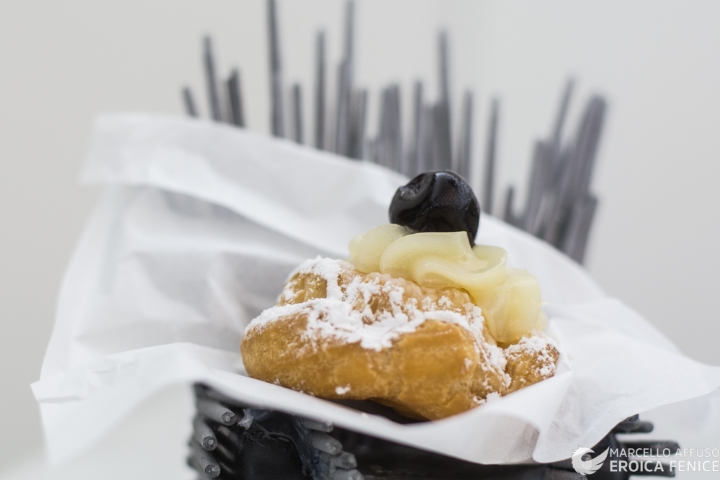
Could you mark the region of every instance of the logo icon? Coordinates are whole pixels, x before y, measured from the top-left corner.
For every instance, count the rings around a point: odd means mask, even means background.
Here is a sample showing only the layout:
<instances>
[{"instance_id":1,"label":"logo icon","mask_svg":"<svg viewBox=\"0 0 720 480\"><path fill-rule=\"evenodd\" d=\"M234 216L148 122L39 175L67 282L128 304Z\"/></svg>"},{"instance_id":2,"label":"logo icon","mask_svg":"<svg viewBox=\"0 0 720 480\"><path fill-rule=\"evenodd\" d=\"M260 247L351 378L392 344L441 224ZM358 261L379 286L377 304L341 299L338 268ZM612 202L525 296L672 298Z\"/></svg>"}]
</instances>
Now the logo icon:
<instances>
[{"instance_id":1,"label":"logo icon","mask_svg":"<svg viewBox=\"0 0 720 480\"><path fill-rule=\"evenodd\" d=\"M582 475L589 475L594 473L601 468L608 454L609 448L594 458L584 461L583 458L586 454L595 453L592 449L580 447L574 451L571 458L572 462L572 465L576 472Z\"/></svg>"}]
</instances>

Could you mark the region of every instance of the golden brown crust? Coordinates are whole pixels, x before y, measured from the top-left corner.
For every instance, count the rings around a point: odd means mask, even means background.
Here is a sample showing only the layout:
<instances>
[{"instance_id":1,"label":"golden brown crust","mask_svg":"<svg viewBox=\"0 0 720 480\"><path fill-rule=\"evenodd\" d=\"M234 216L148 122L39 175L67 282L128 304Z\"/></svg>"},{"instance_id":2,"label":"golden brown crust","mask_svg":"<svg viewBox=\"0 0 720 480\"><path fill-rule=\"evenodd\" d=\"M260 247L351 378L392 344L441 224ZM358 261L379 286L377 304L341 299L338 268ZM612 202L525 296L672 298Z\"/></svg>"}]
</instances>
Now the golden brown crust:
<instances>
[{"instance_id":1,"label":"golden brown crust","mask_svg":"<svg viewBox=\"0 0 720 480\"><path fill-rule=\"evenodd\" d=\"M506 393L510 393L550 377L554 375L557 361L559 357L559 352L555 346L547 342L541 341L536 337L524 337L519 343L510 346L504 350L507 361L506 372L513 378Z\"/></svg>"},{"instance_id":2,"label":"golden brown crust","mask_svg":"<svg viewBox=\"0 0 720 480\"><path fill-rule=\"evenodd\" d=\"M328 399L372 399L390 406L409 416L435 420L465 411L481 403L491 393L505 394L553 375L558 352L548 341L537 338L527 346L521 342L502 351L485 329L478 309L472 305L467 293L458 289L434 289L422 287L408 281L374 273L362 274L346 263L318 259L302 268L290 279L277 306L265 312L250 325L242 342L243 359L249 376ZM352 308L342 309L348 303Z\"/></svg>"},{"instance_id":3,"label":"golden brown crust","mask_svg":"<svg viewBox=\"0 0 720 480\"><path fill-rule=\"evenodd\" d=\"M458 326L430 320L424 323L414 332L404 334L392 347L378 351L362 348L359 343L344 344L337 341L321 342L316 349L287 340L292 338L301 339L304 329L303 318L294 318L271 323L260 334L248 335L243 343L245 366L250 376L325 398L362 399L380 399L406 409L421 418L439 418L464 411L476 405L477 401L471 392L475 369L466 367L465 359L469 358L476 365L478 356L468 333Z\"/></svg>"}]
</instances>

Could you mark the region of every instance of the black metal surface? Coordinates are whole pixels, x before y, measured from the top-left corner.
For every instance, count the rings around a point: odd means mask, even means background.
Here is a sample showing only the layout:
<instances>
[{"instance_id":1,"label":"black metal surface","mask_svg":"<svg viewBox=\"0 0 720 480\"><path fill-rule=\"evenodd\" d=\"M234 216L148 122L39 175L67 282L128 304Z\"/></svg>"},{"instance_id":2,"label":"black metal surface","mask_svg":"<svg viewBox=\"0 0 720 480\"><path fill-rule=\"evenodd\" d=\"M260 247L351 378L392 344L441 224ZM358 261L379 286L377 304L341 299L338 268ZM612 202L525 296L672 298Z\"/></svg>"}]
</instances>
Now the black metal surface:
<instances>
[{"instance_id":1,"label":"black metal surface","mask_svg":"<svg viewBox=\"0 0 720 480\"><path fill-rule=\"evenodd\" d=\"M215 478L229 480L313 479L318 480L464 480L580 480L585 478L574 470L571 459L549 464L497 465L482 465L403 445L333 426L326 422L301 418L279 412L251 408L206 386L196 385L195 390L198 406L214 405L233 412L234 422L228 425L207 417L200 410L193 423L194 432L189 442L188 464L197 471L201 478ZM633 476L675 477L667 464L658 464L651 458L620 456L630 449L647 449L656 456L665 449L675 450L679 448L678 443L666 441L619 441L616 434L646 433L652 430L652 424L633 416L620 423L600 442L592 448L595 456L610 448L609 454L600 469L591 476L592 480L627 480ZM385 408L370 402L356 402L346 405L376 414L387 413ZM619 462L625 462L624 471L615 471ZM404 420L395 414L389 414L393 420ZM203 441L211 438L216 441Z\"/></svg>"},{"instance_id":2,"label":"black metal surface","mask_svg":"<svg viewBox=\"0 0 720 480\"><path fill-rule=\"evenodd\" d=\"M314 478L320 480L358 480L364 477L355 469L356 461L352 454L343 450L341 443L326 432L332 431L332 426L324 422L298 418L284 413L251 408L202 385L196 385L195 390L198 413L193 423L194 432L189 441L188 464L200 474L201 478L283 480ZM232 412L233 422L227 422L226 411Z\"/></svg>"}]
</instances>

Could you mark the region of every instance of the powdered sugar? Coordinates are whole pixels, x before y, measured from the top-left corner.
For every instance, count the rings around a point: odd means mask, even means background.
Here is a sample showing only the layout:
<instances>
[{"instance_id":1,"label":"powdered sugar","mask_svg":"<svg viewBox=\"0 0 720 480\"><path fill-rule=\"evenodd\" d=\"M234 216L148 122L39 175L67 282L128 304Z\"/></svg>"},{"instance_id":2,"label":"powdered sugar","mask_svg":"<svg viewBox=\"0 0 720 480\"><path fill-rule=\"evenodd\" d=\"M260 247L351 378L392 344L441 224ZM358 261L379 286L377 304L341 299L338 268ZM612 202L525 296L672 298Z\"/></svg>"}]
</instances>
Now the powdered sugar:
<instances>
[{"instance_id":1,"label":"powdered sugar","mask_svg":"<svg viewBox=\"0 0 720 480\"><path fill-rule=\"evenodd\" d=\"M433 320L458 325L471 333L475 340L476 349L483 363L502 375L506 387L512 380L505 370L509 356L529 352L539 358L542 377L551 376L555 368L554 359L549 355L547 347L553 341L541 333L522 339L516 344L503 349L485 336L484 319L480 308L472 303L466 294L446 290L440 292L424 290L411 282L376 273L361 274L348 262L318 257L302 264L293 272L281 296L280 305L268 309L252 321L248 329L261 329L269 323L285 318L301 316L307 320L302 339L309 345L315 345L319 339L334 339L346 344L360 344L363 348L378 351L389 347L403 334L413 332L426 321ZM305 281L314 282L310 287L295 285L291 279L307 276ZM321 298L308 297L301 288L319 288L313 294Z\"/></svg>"},{"instance_id":2,"label":"powdered sugar","mask_svg":"<svg viewBox=\"0 0 720 480\"><path fill-rule=\"evenodd\" d=\"M528 353L539 358L537 364L540 365L538 372L541 376L546 377L554 375L556 367L555 360L550 354L549 345L557 349L556 343L549 337L542 332L535 332L533 336L524 337L516 344L508 346L505 352L505 356L518 355L524 353Z\"/></svg>"},{"instance_id":3,"label":"powdered sugar","mask_svg":"<svg viewBox=\"0 0 720 480\"><path fill-rule=\"evenodd\" d=\"M351 264L338 260L318 257L303 263L291 274L291 278L297 274L312 274L321 278L327 283L327 294L325 298L315 298L299 303L276 306L266 310L250 324L249 329L260 328L264 325L284 317L302 314L307 316L306 336L311 340L316 337L337 339L345 343L359 343L364 348L378 351L392 346L392 342L402 334L412 332L427 320L435 320L459 325L471 332L478 341L483 341L482 335L484 319L479 308L469 302L462 308L466 311L446 309L452 304L448 298L442 296L436 303L428 298L422 300L422 309L418 307L416 298L407 298L401 283L391 281L381 275L365 276L357 275L342 288L339 281L342 272L352 268ZM373 299L379 295L385 295L388 300L386 308L373 311ZM299 295L288 284L281 295L290 301Z\"/></svg>"}]
</instances>

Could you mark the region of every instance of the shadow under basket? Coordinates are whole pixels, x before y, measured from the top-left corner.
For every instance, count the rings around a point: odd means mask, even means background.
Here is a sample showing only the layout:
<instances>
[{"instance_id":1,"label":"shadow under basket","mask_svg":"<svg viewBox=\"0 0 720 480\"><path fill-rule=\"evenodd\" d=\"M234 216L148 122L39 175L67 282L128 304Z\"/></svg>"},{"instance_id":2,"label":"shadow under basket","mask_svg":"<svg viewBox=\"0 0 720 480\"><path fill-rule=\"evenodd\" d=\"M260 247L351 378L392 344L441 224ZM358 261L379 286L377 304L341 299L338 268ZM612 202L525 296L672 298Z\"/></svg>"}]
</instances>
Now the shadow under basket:
<instances>
[{"instance_id":1,"label":"shadow under basket","mask_svg":"<svg viewBox=\"0 0 720 480\"><path fill-rule=\"evenodd\" d=\"M193 422L193 432L189 442L188 465L196 470L200 479L242 480L358 480L362 479L407 480L476 480L481 479L496 480L580 480L586 478L574 470L571 459L549 464L481 465L399 444L313 420L306 419L280 412L258 409L243 404L205 385L195 384L196 412ZM616 434L638 434L652 432L653 425L634 416L620 423L592 449L597 454L610 447L610 453L600 469L592 475L592 480L626 480L633 476L675 477L669 465L644 457L617 456L629 449L642 449L646 453L657 456L665 449L676 451L680 445L670 441L620 441ZM380 405L370 402L346 402L347 406L370 413L382 415L401 423L413 422ZM627 466L621 471L611 471L611 465L623 465Z\"/></svg>"}]
</instances>

